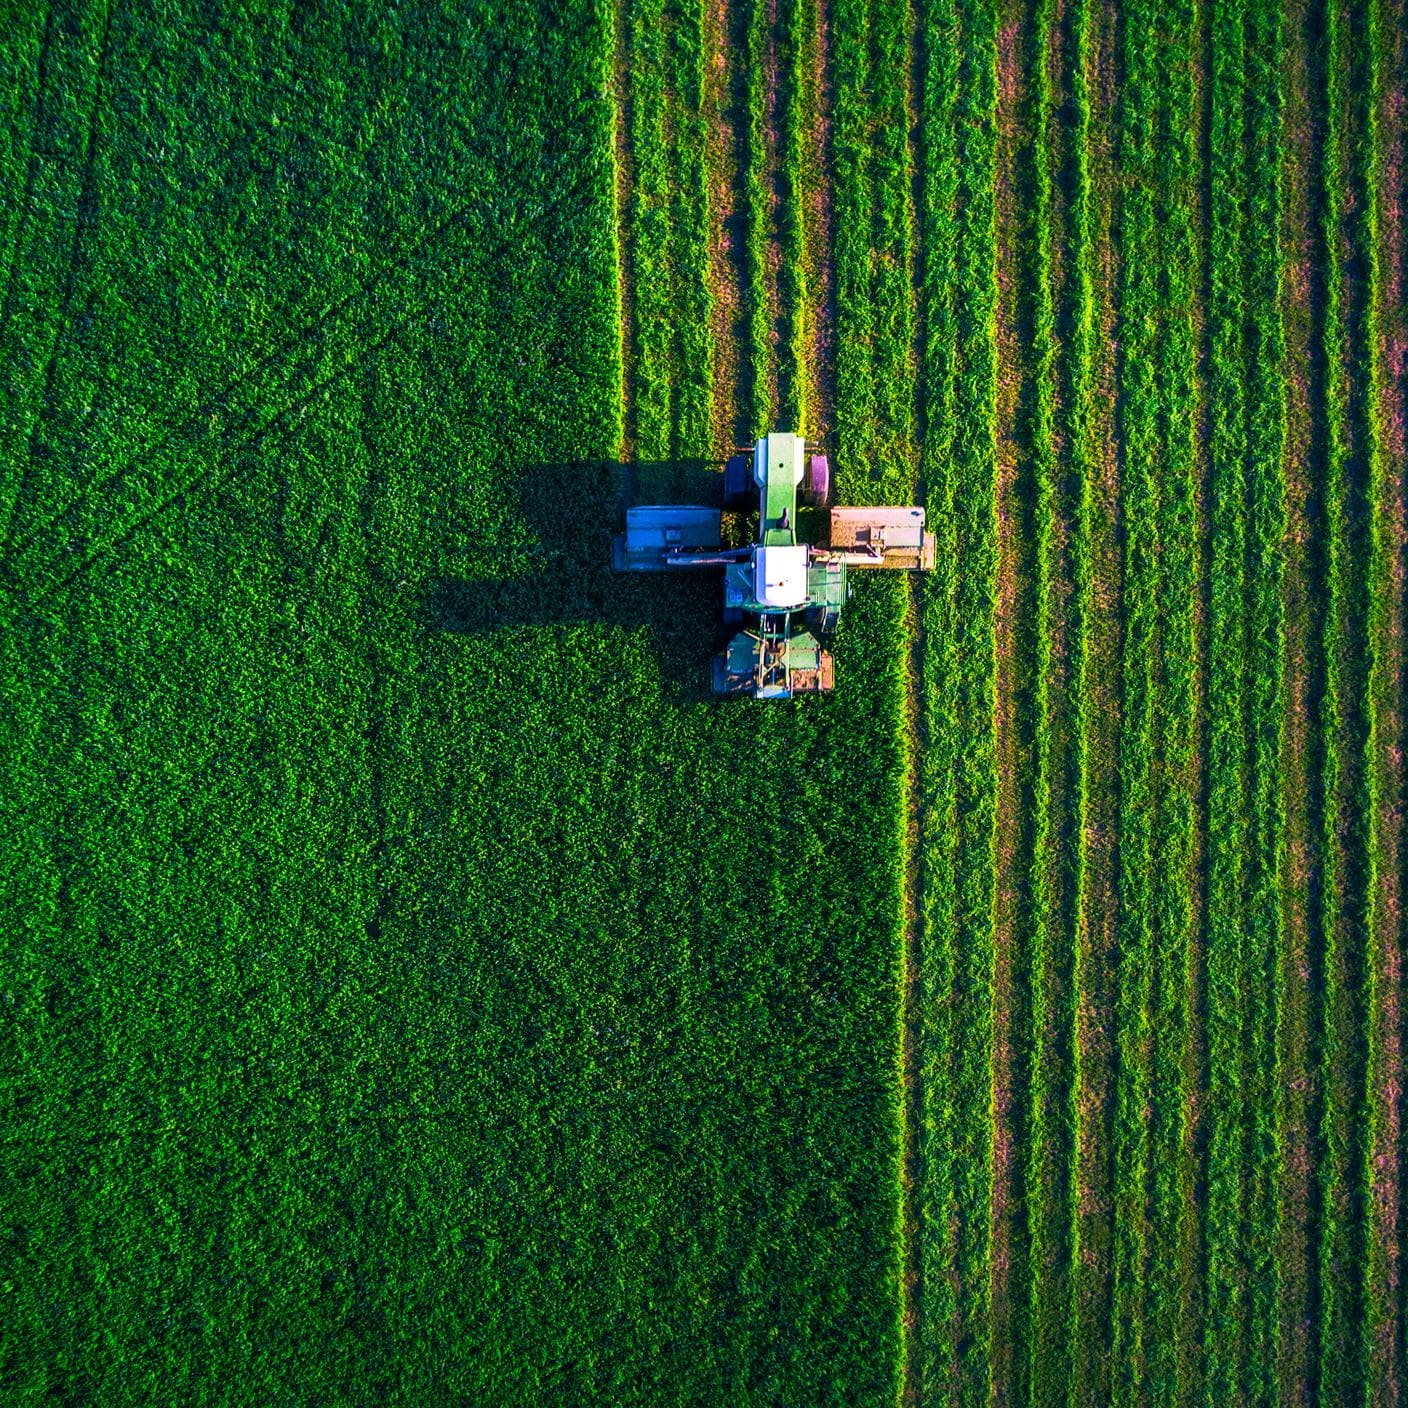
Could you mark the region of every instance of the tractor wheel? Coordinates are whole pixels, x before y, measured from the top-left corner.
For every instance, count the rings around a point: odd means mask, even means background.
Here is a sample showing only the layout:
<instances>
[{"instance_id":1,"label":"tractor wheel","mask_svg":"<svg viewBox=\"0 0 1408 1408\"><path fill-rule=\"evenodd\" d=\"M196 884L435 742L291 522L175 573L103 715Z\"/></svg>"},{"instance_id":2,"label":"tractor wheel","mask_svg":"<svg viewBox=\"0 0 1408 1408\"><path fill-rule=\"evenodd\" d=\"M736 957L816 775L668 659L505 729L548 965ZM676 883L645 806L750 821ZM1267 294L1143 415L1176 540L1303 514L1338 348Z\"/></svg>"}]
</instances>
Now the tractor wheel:
<instances>
[{"instance_id":1,"label":"tractor wheel","mask_svg":"<svg viewBox=\"0 0 1408 1408\"><path fill-rule=\"evenodd\" d=\"M752 467L751 456L744 454L735 454L726 461L724 473L724 508L731 511L745 509L751 506L757 496L752 481Z\"/></svg>"},{"instance_id":2,"label":"tractor wheel","mask_svg":"<svg viewBox=\"0 0 1408 1408\"><path fill-rule=\"evenodd\" d=\"M745 620L745 613L742 608L725 606L722 612L723 625L732 628L741 627Z\"/></svg>"},{"instance_id":3,"label":"tractor wheel","mask_svg":"<svg viewBox=\"0 0 1408 1408\"><path fill-rule=\"evenodd\" d=\"M814 454L809 457L807 465L805 489L805 498L809 505L815 507L826 507L830 501L830 485L829 462L826 456L821 454Z\"/></svg>"}]
</instances>

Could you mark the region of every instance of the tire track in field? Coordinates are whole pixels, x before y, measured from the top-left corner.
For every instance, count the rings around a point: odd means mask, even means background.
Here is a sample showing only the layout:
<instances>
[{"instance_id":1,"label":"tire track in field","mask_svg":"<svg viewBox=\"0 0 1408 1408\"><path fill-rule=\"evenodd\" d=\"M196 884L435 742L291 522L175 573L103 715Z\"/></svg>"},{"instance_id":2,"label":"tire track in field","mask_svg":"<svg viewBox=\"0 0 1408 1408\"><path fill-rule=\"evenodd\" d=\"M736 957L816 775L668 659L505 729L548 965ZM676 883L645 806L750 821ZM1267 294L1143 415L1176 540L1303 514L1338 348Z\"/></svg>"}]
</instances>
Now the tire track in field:
<instances>
[{"instance_id":1,"label":"tire track in field","mask_svg":"<svg viewBox=\"0 0 1408 1408\"><path fill-rule=\"evenodd\" d=\"M925 746L923 692L926 645L924 626L924 580L918 573L908 576L904 618L910 641L904 681L904 736L906 821L901 1013L902 1120L900 1198L900 1299L902 1350L900 1400L904 1408L919 1408L925 1401L921 1334L924 1302L921 1214L924 1181L923 992L925 792L922 765ZM909 297L912 316L911 366L915 369L913 419L915 437L913 502L923 504L927 496L918 438L923 412L918 372L924 348L920 231L924 156L918 139L923 97L923 44L914 3L906 8L906 45L909 58L904 99L909 170ZM818 350L835 330L829 327L812 341ZM811 379L820 400L823 377L819 372Z\"/></svg>"}]
</instances>

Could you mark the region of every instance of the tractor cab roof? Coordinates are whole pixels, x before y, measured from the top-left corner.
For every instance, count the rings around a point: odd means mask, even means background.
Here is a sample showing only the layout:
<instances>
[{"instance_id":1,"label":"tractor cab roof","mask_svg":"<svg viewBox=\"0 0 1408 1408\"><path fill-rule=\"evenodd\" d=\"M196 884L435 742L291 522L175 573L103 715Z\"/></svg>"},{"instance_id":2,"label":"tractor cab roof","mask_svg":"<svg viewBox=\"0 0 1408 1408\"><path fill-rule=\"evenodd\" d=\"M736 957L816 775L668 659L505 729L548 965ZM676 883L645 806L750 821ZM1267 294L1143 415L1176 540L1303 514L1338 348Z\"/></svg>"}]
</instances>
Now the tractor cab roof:
<instances>
[{"instance_id":1,"label":"tractor cab roof","mask_svg":"<svg viewBox=\"0 0 1408 1408\"><path fill-rule=\"evenodd\" d=\"M768 609L783 610L799 607L806 603L808 591L808 548L804 545L792 546L763 546L756 549L754 556L754 599Z\"/></svg>"}]
</instances>

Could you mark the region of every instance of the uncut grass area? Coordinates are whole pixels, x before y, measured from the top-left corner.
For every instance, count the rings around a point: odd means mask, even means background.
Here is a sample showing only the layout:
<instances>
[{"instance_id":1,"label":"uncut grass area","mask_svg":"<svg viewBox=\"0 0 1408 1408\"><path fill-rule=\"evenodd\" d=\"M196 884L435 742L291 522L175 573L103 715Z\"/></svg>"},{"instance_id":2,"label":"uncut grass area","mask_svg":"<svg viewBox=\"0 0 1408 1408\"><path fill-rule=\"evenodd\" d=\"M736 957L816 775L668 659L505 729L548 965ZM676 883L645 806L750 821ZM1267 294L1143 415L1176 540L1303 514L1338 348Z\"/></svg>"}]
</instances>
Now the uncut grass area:
<instances>
[{"instance_id":1,"label":"uncut grass area","mask_svg":"<svg viewBox=\"0 0 1408 1408\"><path fill-rule=\"evenodd\" d=\"M0 1002L0 1399L28 1403L879 1403L894 1399L898 1348L896 1219L901 593L885 582L859 596L843 627L854 668L825 707L720 710L703 693L718 620L714 585L619 582L609 573L621 414L608 65L611 24L590 5L560 6L547 27L530 6L426 10L21 7L0 48L10 132L0 152L4 413L0 451Z\"/></svg>"},{"instance_id":2,"label":"uncut grass area","mask_svg":"<svg viewBox=\"0 0 1408 1408\"><path fill-rule=\"evenodd\" d=\"M0 1404L943 1405L947 1408L1408 1405L1408 0L568 0L550 5L18 2L0 18ZM724 642L718 579L611 574L623 505L717 495L720 459L770 429L799 430L828 453L839 504L923 504L938 550L924 577L857 572L834 647L836 693L781 706L711 699L709 659Z\"/></svg>"}]
</instances>

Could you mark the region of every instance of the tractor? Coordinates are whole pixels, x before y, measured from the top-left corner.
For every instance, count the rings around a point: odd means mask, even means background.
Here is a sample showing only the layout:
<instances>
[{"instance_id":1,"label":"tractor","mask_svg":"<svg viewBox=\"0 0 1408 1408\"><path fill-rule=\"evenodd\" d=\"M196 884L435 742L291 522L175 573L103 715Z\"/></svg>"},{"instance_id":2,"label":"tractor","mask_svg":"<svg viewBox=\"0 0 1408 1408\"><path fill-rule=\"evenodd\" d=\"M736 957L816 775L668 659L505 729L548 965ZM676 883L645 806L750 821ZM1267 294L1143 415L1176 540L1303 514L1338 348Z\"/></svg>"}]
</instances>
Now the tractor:
<instances>
[{"instance_id":1,"label":"tractor","mask_svg":"<svg viewBox=\"0 0 1408 1408\"><path fill-rule=\"evenodd\" d=\"M646 505L627 508L625 530L614 539L612 564L617 571L674 572L691 569L722 569L724 624L739 628L713 662L713 690L716 695L781 700L805 693L826 693L834 688L834 662L830 642L849 592L848 569L925 571L934 565L934 537L926 531L922 507L832 507L829 459L797 433L774 431L729 458L722 469L723 508L687 505ZM749 516L756 508L757 520L750 544L726 547L723 542L723 511ZM808 542L802 533L801 516L813 529L828 507L823 542Z\"/></svg>"}]
</instances>

